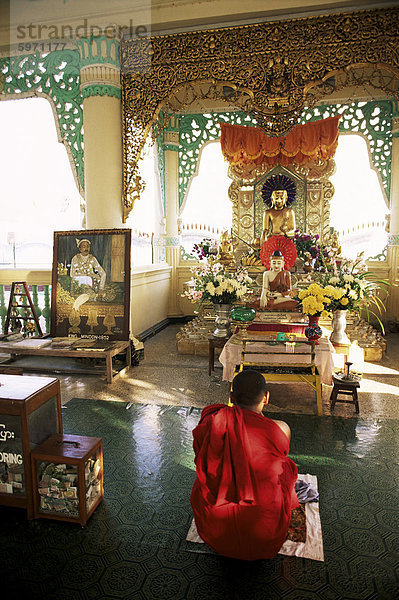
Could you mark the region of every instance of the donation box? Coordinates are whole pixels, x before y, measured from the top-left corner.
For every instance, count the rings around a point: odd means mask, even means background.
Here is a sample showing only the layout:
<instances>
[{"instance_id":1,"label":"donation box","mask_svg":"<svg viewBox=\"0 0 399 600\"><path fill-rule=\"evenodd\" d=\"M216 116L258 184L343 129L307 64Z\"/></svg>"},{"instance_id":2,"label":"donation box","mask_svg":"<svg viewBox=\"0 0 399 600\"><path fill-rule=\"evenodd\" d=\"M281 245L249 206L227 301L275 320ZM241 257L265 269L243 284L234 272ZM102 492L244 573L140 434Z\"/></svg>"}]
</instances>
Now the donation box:
<instances>
[{"instance_id":1,"label":"donation box","mask_svg":"<svg viewBox=\"0 0 399 600\"><path fill-rule=\"evenodd\" d=\"M31 451L53 434L62 432L62 423L60 393L60 383L56 378L10 375L0 375L0 505L13 506L26 509L28 518L33 518L33 500L31 466Z\"/></svg>"},{"instance_id":2,"label":"donation box","mask_svg":"<svg viewBox=\"0 0 399 600\"><path fill-rule=\"evenodd\" d=\"M42 518L55 519L78 523L84 526L87 521L104 497L103 482L103 461L102 442L101 438L64 434L57 434L50 437L31 453L32 461L34 513L34 518Z\"/></svg>"}]
</instances>

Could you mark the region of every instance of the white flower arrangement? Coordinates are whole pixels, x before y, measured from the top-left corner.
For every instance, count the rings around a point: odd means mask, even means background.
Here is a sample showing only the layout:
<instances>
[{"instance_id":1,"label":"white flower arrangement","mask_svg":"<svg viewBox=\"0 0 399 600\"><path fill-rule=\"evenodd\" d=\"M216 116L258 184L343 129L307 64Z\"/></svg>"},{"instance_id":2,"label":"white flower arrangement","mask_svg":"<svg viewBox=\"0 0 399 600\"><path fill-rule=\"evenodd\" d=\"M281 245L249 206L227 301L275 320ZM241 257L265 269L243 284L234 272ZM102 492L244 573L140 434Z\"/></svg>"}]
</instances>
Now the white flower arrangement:
<instances>
[{"instance_id":1,"label":"white flower arrangement","mask_svg":"<svg viewBox=\"0 0 399 600\"><path fill-rule=\"evenodd\" d=\"M248 275L246 270L239 270L234 273L225 271L223 266L219 263L211 264L207 263L200 266L191 267L192 277L190 284L190 289L185 291L183 295L188 298L193 302L198 302L202 303L208 301L217 304L231 304L243 298L249 291L248 284L252 283L252 279Z\"/></svg>"},{"instance_id":2,"label":"white flower arrangement","mask_svg":"<svg viewBox=\"0 0 399 600\"><path fill-rule=\"evenodd\" d=\"M378 291L381 290L387 293L388 282L383 280L379 280L371 273L364 270L359 260L353 262L349 261L337 268L336 273L332 276L328 273L321 279L321 283L327 291L333 290L330 304L326 309L330 311L339 310L345 310L358 312L363 309L366 311L367 315L372 314L377 318L383 330L382 324L377 314L370 309L372 306L377 308L380 315L385 309L384 304L378 295Z\"/></svg>"}]
</instances>

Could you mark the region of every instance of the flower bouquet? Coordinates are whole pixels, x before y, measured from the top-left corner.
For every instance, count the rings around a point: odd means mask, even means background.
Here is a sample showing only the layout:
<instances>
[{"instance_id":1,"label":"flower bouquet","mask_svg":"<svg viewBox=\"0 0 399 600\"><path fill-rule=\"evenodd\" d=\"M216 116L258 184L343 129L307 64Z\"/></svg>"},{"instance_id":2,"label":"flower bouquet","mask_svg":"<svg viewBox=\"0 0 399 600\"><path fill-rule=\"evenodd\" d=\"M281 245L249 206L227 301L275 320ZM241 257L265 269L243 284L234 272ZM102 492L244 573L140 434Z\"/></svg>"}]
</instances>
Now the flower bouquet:
<instances>
[{"instance_id":1,"label":"flower bouquet","mask_svg":"<svg viewBox=\"0 0 399 600\"><path fill-rule=\"evenodd\" d=\"M390 284L386 281L377 279L374 274L367 271L362 267L360 259L353 261L347 261L338 268L334 274L328 273L322 278L321 282L329 291L332 287L333 293L328 310L332 311L345 310L359 312L364 308L369 318L370 314L375 316L383 331L384 329L378 314L370 308L375 307L380 315L385 309L384 303L378 295L378 292L382 290L387 294L387 288Z\"/></svg>"},{"instance_id":2,"label":"flower bouquet","mask_svg":"<svg viewBox=\"0 0 399 600\"><path fill-rule=\"evenodd\" d=\"M322 335L322 330L317 323L320 316L328 316L328 308L331 303L331 300L334 294L334 290L332 286L324 288L317 283L312 282L306 289L300 290L296 298L302 309L302 312L307 314L309 319L309 323L304 332L308 340L318 344L318 340Z\"/></svg>"},{"instance_id":3,"label":"flower bouquet","mask_svg":"<svg viewBox=\"0 0 399 600\"><path fill-rule=\"evenodd\" d=\"M213 254L211 250L214 249L216 253L217 245L216 241L209 238L205 238L197 244L194 244L192 251L192 254L194 254L198 260L206 260Z\"/></svg>"},{"instance_id":4,"label":"flower bouquet","mask_svg":"<svg viewBox=\"0 0 399 600\"><path fill-rule=\"evenodd\" d=\"M188 288L183 295L187 297L194 302L199 302L200 307L205 302L209 302L213 304L216 315L216 328L212 335L216 337L225 338L231 336L230 325L230 313L233 303L242 300L245 295L249 292L248 286L252 281L245 270L239 270L235 272L226 271L224 267L218 263L211 264L207 263L190 269L193 275Z\"/></svg>"},{"instance_id":5,"label":"flower bouquet","mask_svg":"<svg viewBox=\"0 0 399 600\"><path fill-rule=\"evenodd\" d=\"M319 236L317 235L302 233L296 228L293 240L295 244L297 252L299 258L305 262L310 262L318 257L320 252Z\"/></svg>"},{"instance_id":6,"label":"flower bouquet","mask_svg":"<svg viewBox=\"0 0 399 600\"><path fill-rule=\"evenodd\" d=\"M335 252L332 248L326 245L321 245L319 241L319 235L315 235L306 233L302 233L296 228L293 240L294 241L299 259L303 260L306 265L314 265L314 270L324 270L328 271L334 259Z\"/></svg>"},{"instance_id":7,"label":"flower bouquet","mask_svg":"<svg viewBox=\"0 0 399 600\"><path fill-rule=\"evenodd\" d=\"M323 287L317 283L312 282L306 289L300 290L296 298L301 307L303 313L314 316L328 316L328 310L335 292L333 286Z\"/></svg>"},{"instance_id":8,"label":"flower bouquet","mask_svg":"<svg viewBox=\"0 0 399 600\"><path fill-rule=\"evenodd\" d=\"M249 290L248 284L252 283L252 279L248 275L246 270L239 270L233 273L226 271L222 265L218 263L212 264L207 263L197 266L191 268L192 278L190 282L190 289L185 291L183 295L188 298L193 302L210 302L214 304L231 304L242 299Z\"/></svg>"}]
</instances>

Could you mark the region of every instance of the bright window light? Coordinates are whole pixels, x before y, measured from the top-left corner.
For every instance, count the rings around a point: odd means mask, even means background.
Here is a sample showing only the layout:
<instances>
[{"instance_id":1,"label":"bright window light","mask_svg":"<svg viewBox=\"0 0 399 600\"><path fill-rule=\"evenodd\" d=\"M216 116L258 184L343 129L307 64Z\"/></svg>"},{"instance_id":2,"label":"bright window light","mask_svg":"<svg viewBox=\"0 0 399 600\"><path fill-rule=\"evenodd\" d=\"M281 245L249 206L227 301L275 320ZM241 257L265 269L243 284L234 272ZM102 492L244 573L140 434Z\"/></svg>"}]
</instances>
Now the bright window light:
<instances>
[{"instance_id":1,"label":"bright window light","mask_svg":"<svg viewBox=\"0 0 399 600\"><path fill-rule=\"evenodd\" d=\"M381 184L376 171L370 165L370 160L367 143L363 136L356 134L340 135L337 151L335 155L336 171L330 180L335 189L330 208L330 224L340 233L343 255L352 258L364 250L366 258L374 256L380 253L387 243L387 233L385 229L385 216L389 211L385 202Z\"/></svg>"},{"instance_id":2,"label":"bright window light","mask_svg":"<svg viewBox=\"0 0 399 600\"><path fill-rule=\"evenodd\" d=\"M232 180L227 176L228 168L228 163L224 160L219 141L206 144L203 148L200 157L198 175L192 179L185 205L181 215L183 228L181 239L182 245L189 254L192 250L193 245L205 238L215 239L220 237L220 231L232 229L232 204L228 195L228 190Z\"/></svg>"},{"instance_id":3,"label":"bright window light","mask_svg":"<svg viewBox=\"0 0 399 600\"><path fill-rule=\"evenodd\" d=\"M159 177L155 165L155 158L156 146L149 143L147 143L141 159L138 164L139 172L145 183L145 187L139 198L136 201L127 221L127 226L132 229L132 265L137 267L162 262L164 256L157 245L157 239L162 231L163 223L163 215Z\"/></svg>"},{"instance_id":4,"label":"bright window light","mask_svg":"<svg viewBox=\"0 0 399 600\"><path fill-rule=\"evenodd\" d=\"M45 98L26 98L0 102L0 129L2 133L0 147L0 163L2 167L2 192L0 234L0 267L5 268L51 268L53 245L53 230L81 229L80 195L75 183L66 149L58 140L54 117L50 103Z\"/></svg>"},{"instance_id":5,"label":"bright window light","mask_svg":"<svg viewBox=\"0 0 399 600\"><path fill-rule=\"evenodd\" d=\"M192 179L187 199L181 216L184 223L191 224L203 224L226 229L230 229L232 225L232 204L228 196L228 189L232 180L227 176L228 164L224 159L219 141L206 144L201 151L198 175Z\"/></svg>"}]
</instances>

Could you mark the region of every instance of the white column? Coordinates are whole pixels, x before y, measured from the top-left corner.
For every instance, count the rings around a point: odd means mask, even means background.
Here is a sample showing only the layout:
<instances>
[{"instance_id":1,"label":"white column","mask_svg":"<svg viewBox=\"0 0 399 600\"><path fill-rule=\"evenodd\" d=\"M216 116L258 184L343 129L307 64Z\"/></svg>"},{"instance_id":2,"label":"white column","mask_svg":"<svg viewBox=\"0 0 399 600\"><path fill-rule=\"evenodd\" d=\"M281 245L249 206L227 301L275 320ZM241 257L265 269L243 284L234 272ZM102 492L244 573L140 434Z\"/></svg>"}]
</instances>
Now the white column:
<instances>
[{"instance_id":1,"label":"white column","mask_svg":"<svg viewBox=\"0 0 399 600\"><path fill-rule=\"evenodd\" d=\"M122 217L122 143L121 120L121 104L119 98L104 96L94 96L83 99L84 148L85 195L86 203L86 225L88 229L104 228L117 228L123 226Z\"/></svg>"},{"instance_id":2,"label":"white column","mask_svg":"<svg viewBox=\"0 0 399 600\"><path fill-rule=\"evenodd\" d=\"M83 99L84 161L86 211L86 225L87 229L104 228L123 228L122 183L123 171L122 150L121 91L119 57L119 43L115 38L100 37L82 38L76 41L81 57L81 88Z\"/></svg>"},{"instance_id":3,"label":"white column","mask_svg":"<svg viewBox=\"0 0 399 600\"><path fill-rule=\"evenodd\" d=\"M169 131L164 133L165 157L165 186L166 208L166 234L165 245L166 261L172 268L171 274L169 296L168 317L177 317L183 315L180 305L178 293L178 268L180 257L180 241L178 233L179 196L178 175L179 161L178 159L179 139L178 131Z\"/></svg>"}]
</instances>

